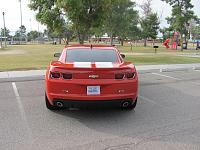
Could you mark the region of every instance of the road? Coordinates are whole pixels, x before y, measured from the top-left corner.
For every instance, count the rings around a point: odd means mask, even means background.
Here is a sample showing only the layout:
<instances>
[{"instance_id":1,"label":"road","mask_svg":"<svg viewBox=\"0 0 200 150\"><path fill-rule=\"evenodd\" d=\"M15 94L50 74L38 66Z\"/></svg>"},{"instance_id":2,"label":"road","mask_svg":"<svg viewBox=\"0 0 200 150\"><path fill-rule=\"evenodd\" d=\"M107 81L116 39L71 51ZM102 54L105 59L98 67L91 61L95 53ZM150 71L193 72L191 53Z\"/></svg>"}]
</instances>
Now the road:
<instances>
[{"instance_id":1,"label":"road","mask_svg":"<svg viewBox=\"0 0 200 150\"><path fill-rule=\"evenodd\" d=\"M44 99L44 82L41 78L15 79L11 81L5 80L0 80L0 150L127 150L131 149L144 150L150 149L155 150L177 150L189 150L200 150L200 71L191 70L189 71L155 72L143 73L139 74L140 83L138 105L134 111L126 111L113 109L83 110L71 110L51 111L46 109Z\"/></svg>"}]
</instances>

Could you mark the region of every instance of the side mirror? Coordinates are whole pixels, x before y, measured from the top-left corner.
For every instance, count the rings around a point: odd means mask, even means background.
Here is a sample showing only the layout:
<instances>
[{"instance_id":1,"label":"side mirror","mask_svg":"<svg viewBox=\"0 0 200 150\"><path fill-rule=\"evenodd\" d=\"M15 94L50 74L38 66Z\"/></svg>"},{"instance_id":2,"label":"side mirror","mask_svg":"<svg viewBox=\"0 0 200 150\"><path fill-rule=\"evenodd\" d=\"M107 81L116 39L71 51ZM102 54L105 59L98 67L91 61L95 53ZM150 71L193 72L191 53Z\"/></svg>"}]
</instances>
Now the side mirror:
<instances>
[{"instance_id":1,"label":"side mirror","mask_svg":"<svg viewBox=\"0 0 200 150\"><path fill-rule=\"evenodd\" d=\"M61 53L54 53L54 57L58 57L56 58L60 57Z\"/></svg>"},{"instance_id":2,"label":"side mirror","mask_svg":"<svg viewBox=\"0 0 200 150\"><path fill-rule=\"evenodd\" d=\"M125 58L125 54L120 54L123 59Z\"/></svg>"}]
</instances>

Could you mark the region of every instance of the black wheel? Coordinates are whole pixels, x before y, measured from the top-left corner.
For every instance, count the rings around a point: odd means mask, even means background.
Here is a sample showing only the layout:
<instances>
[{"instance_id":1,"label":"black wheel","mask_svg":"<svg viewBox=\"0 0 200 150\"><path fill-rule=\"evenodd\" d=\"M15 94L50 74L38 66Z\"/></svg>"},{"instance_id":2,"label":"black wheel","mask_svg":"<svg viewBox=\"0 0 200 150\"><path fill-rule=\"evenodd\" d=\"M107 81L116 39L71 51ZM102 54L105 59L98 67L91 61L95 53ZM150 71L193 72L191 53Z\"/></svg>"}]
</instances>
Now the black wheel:
<instances>
[{"instance_id":1,"label":"black wheel","mask_svg":"<svg viewBox=\"0 0 200 150\"><path fill-rule=\"evenodd\" d=\"M46 93L45 92L45 97L46 107L50 110L56 110L60 109L56 106L54 106L50 104L47 96L46 97Z\"/></svg>"},{"instance_id":2,"label":"black wheel","mask_svg":"<svg viewBox=\"0 0 200 150\"><path fill-rule=\"evenodd\" d=\"M137 97L135 101L135 102L127 107L127 110L134 110L137 104Z\"/></svg>"}]
</instances>

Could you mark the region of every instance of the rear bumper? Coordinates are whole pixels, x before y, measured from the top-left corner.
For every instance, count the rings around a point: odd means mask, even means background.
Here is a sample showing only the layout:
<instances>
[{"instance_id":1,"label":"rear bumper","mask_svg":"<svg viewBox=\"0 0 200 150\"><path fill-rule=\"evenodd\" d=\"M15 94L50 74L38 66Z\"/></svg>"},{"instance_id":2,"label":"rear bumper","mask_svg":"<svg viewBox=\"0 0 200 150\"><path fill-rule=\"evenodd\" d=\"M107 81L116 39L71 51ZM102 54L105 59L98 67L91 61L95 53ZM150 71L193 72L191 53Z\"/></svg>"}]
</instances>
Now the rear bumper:
<instances>
[{"instance_id":1,"label":"rear bumper","mask_svg":"<svg viewBox=\"0 0 200 150\"><path fill-rule=\"evenodd\" d=\"M131 103L129 104L133 104L137 98L135 100L129 99L124 99L108 100L100 100L102 101L96 100L70 100L54 99L53 101L53 105L57 106L56 105L57 102L61 102L63 105L63 107L74 108L84 108L89 107L93 108L102 107L118 107L122 105L124 101Z\"/></svg>"},{"instance_id":2,"label":"rear bumper","mask_svg":"<svg viewBox=\"0 0 200 150\"><path fill-rule=\"evenodd\" d=\"M85 103L86 102L91 103L96 102L100 103L107 102L109 103L109 101L115 102L117 103L119 103L117 102L122 103L118 101L130 100L133 101L137 98L137 93L126 94L122 94L116 95L118 94L103 95L95 96L81 95L77 95L73 94L69 95L59 94L47 93L47 97L49 97L49 100L51 104L54 104L55 101L60 101L60 100L65 103L69 103L74 102L74 103L81 102Z\"/></svg>"},{"instance_id":3,"label":"rear bumper","mask_svg":"<svg viewBox=\"0 0 200 150\"><path fill-rule=\"evenodd\" d=\"M138 82L137 78L133 80L114 81L116 80L73 80L69 81L57 80L50 80L46 79L46 93L50 103L53 105L55 100L61 100L67 103L71 101L76 101L74 102L80 101L85 103L85 101L95 101L103 103L103 101L118 101L123 100L130 99L133 101L137 98L138 90ZM101 94L99 95L87 95L87 90L86 90L88 85L91 86L97 86L97 85L101 87Z\"/></svg>"}]
</instances>

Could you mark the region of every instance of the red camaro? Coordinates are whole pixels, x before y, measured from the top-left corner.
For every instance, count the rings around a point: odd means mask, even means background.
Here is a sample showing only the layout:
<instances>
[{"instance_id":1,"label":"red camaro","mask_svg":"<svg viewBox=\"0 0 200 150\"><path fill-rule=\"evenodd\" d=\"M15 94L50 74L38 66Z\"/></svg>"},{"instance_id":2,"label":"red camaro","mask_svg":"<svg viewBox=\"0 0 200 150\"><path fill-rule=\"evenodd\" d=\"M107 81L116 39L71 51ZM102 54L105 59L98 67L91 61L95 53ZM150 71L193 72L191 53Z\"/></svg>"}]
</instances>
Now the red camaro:
<instances>
[{"instance_id":1,"label":"red camaro","mask_svg":"<svg viewBox=\"0 0 200 150\"><path fill-rule=\"evenodd\" d=\"M136 70L133 64L129 62L124 62L123 58L126 57L118 51L115 47L109 46L99 46L75 45L65 47L61 54L57 53L53 55L56 57L59 57L58 61L52 61L50 65L48 66L45 79L46 89L45 95L46 103L47 108L53 110L57 109L61 107L65 107L72 108L70 107L105 106L119 106L123 108L130 109L134 109L136 105L137 101L138 91L138 78Z\"/></svg>"}]
</instances>

